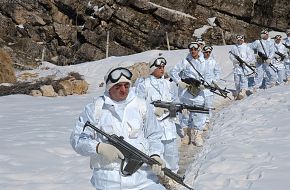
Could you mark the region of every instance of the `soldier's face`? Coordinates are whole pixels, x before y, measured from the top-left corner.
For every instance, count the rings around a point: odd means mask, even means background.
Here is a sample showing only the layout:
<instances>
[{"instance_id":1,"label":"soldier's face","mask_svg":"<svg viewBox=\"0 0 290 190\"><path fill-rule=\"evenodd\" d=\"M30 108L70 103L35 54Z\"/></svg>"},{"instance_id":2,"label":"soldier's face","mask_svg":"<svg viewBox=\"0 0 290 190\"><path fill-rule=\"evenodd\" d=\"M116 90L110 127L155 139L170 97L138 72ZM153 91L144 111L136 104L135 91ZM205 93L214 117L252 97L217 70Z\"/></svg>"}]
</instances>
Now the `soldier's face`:
<instances>
[{"instance_id":1,"label":"soldier's face","mask_svg":"<svg viewBox=\"0 0 290 190\"><path fill-rule=\"evenodd\" d=\"M197 58L199 55L199 50L194 48L190 49L190 52L193 58Z\"/></svg>"},{"instance_id":2,"label":"soldier's face","mask_svg":"<svg viewBox=\"0 0 290 190\"><path fill-rule=\"evenodd\" d=\"M204 56L205 59L209 58L211 53L210 51L205 51L207 52L203 52Z\"/></svg>"},{"instance_id":3,"label":"soldier's face","mask_svg":"<svg viewBox=\"0 0 290 190\"><path fill-rule=\"evenodd\" d=\"M244 40L240 39L238 39L237 42L238 46L239 45L243 44Z\"/></svg>"},{"instance_id":4,"label":"soldier's face","mask_svg":"<svg viewBox=\"0 0 290 190\"><path fill-rule=\"evenodd\" d=\"M122 101L126 99L128 95L130 87L130 83L128 82L121 82L114 85L114 86L109 89L109 94L111 98L112 99L116 101Z\"/></svg>"},{"instance_id":5,"label":"soldier's face","mask_svg":"<svg viewBox=\"0 0 290 190\"><path fill-rule=\"evenodd\" d=\"M156 68L152 74L154 76L157 78L161 78L164 74L165 68L164 64L163 66L160 66L156 67Z\"/></svg>"}]
</instances>

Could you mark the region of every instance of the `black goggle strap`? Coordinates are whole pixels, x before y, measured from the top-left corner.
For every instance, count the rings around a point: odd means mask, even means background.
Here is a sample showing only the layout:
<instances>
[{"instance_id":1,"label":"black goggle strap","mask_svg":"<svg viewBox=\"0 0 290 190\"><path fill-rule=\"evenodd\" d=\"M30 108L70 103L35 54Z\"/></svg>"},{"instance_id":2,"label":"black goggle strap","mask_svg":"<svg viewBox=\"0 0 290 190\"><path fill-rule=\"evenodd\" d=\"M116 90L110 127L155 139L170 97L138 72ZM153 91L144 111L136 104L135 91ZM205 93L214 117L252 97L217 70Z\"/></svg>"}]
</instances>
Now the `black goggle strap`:
<instances>
[{"instance_id":1,"label":"black goggle strap","mask_svg":"<svg viewBox=\"0 0 290 190\"><path fill-rule=\"evenodd\" d=\"M110 79L111 83L112 81L113 83L118 81L121 77L122 76L123 76L130 80L132 78L132 74L131 71L126 68L120 67L115 69L114 69L110 72L106 81L106 84Z\"/></svg>"},{"instance_id":2,"label":"black goggle strap","mask_svg":"<svg viewBox=\"0 0 290 190\"><path fill-rule=\"evenodd\" d=\"M154 61L152 65L150 65L150 68L154 67L153 66L157 67L161 66L165 66L167 63L166 59L162 57L157 58L155 61Z\"/></svg>"}]
</instances>

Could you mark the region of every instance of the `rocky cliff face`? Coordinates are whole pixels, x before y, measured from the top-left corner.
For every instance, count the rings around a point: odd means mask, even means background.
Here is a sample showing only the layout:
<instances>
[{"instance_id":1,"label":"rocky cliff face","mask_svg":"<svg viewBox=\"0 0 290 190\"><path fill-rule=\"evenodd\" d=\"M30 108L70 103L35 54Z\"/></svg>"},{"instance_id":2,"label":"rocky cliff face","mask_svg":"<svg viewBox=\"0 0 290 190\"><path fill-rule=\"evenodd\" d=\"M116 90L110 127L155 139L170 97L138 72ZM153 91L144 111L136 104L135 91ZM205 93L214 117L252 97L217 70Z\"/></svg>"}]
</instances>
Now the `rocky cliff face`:
<instances>
[{"instance_id":1,"label":"rocky cliff face","mask_svg":"<svg viewBox=\"0 0 290 190\"><path fill-rule=\"evenodd\" d=\"M251 41L258 37L261 28L267 28L282 31L290 27L290 5L287 0L213 0L89 0L6 0L0 2L0 47L5 46L15 62L26 66L33 65L39 60L45 60L60 65L76 64L81 62L105 58L106 52L107 38L109 43L108 56L114 56L127 55L153 49L167 49L168 45L165 38L169 38L170 49L186 48L189 42L195 40L194 31L208 24L208 18L216 17L215 26L208 26L206 32L202 36L207 43L217 45L223 43L223 37L226 43L231 44L233 35L237 33L246 34L248 40Z\"/></svg>"}]
</instances>

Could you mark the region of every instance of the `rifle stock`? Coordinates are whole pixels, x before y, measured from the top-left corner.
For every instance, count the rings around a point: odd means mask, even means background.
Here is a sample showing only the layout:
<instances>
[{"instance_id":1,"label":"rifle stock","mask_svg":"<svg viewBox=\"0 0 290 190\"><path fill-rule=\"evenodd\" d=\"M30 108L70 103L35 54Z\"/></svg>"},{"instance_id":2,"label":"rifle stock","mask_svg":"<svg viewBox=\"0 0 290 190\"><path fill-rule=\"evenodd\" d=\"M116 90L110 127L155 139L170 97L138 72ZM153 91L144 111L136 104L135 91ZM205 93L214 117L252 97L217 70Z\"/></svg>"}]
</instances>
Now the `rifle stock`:
<instances>
[{"instance_id":1,"label":"rifle stock","mask_svg":"<svg viewBox=\"0 0 290 190\"><path fill-rule=\"evenodd\" d=\"M144 153L127 142L126 142L122 136L118 136L114 134L110 135L93 125L88 121L87 120L83 128L83 132L87 126L91 128L98 133L106 137L110 143L123 153L125 159L122 160L121 165L121 172L123 176L129 176L136 172L141 166L145 163L150 166L154 164L156 164L160 165L160 163L154 159ZM173 172L169 169L165 167L165 168L162 169L165 175L177 182L185 187L190 190L194 189L190 187L184 183L184 178L186 177L182 177ZM123 168L125 161L127 161L127 165Z\"/></svg>"}]
</instances>

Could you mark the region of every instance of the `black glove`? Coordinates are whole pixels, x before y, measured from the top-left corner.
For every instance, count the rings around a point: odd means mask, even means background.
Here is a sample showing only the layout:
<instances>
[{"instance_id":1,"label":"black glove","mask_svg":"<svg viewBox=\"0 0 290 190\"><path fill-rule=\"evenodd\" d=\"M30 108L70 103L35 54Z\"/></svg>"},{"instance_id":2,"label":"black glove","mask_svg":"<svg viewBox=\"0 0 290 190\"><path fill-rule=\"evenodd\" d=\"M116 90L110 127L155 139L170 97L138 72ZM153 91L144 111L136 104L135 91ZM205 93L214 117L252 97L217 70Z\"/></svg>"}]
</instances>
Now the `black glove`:
<instances>
[{"instance_id":1,"label":"black glove","mask_svg":"<svg viewBox=\"0 0 290 190\"><path fill-rule=\"evenodd\" d=\"M193 78L184 78L186 79L181 79L181 81L186 83L190 85L195 85L193 86L199 87L201 83L202 82L198 80Z\"/></svg>"}]
</instances>

